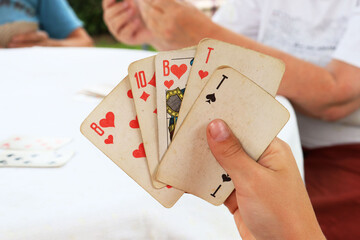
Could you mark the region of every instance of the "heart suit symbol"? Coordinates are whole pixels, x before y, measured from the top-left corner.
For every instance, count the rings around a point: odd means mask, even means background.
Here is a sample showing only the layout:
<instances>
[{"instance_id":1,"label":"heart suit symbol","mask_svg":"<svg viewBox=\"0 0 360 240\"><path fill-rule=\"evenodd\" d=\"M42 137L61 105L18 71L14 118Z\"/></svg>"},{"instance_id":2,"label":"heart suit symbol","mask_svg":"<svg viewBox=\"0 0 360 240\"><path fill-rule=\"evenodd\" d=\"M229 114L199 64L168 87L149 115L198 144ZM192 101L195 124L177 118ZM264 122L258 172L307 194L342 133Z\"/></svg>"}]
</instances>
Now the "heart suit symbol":
<instances>
[{"instance_id":1,"label":"heart suit symbol","mask_svg":"<svg viewBox=\"0 0 360 240\"><path fill-rule=\"evenodd\" d=\"M132 89L128 90L127 95L129 98L133 98L132 90L130 90Z\"/></svg>"},{"instance_id":2,"label":"heart suit symbol","mask_svg":"<svg viewBox=\"0 0 360 240\"><path fill-rule=\"evenodd\" d=\"M208 76L208 72L206 71L200 70L198 73L201 79L206 78L204 77Z\"/></svg>"},{"instance_id":3,"label":"heart suit symbol","mask_svg":"<svg viewBox=\"0 0 360 240\"><path fill-rule=\"evenodd\" d=\"M105 144L113 144L113 136L111 135L109 135L107 139L104 140Z\"/></svg>"},{"instance_id":4,"label":"heart suit symbol","mask_svg":"<svg viewBox=\"0 0 360 240\"><path fill-rule=\"evenodd\" d=\"M183 64L182 64L179 66L175 64L171 66L171 72L179 79L180 79L182 75L186 72L187 68L187 65Z\"/></svg>"},{"instance_id":5,"label":"heart suit symbol","mask_svg":"<svg viewBox=\"0 0 360 240\"><path fill-rule=\"evenodd\" d=\"M100 126L105 128L108 127L115 127L114 122L115 117L113 112L109 112L107 113L105 118L100 120Z\"/></svg>"},{"instance_id":6,"label":"heart suit symbol","mask_svg":"<svg viewBox=\"0 0 360 240\"><path fill-rule=\"evenodd\" d=\"M131 120L129 124L130 127L136 129L134 128L139 128L139 125L137 115L135 120Z\"/></svg>"},{"instance_id":7,"label":"heart suit symbol","mask_svg":"<svg viewBox=\"0 0 360 240\"><path fill-rule=\"evenodd\" d=\"M169 90L170 88L174 83L174 81L173 80L167 81L168 80L164 81L164 84Z\"/></svg>"},{"instance_id":8,"label":"heart suit symbol","mask_svg":"<svg viewBox=\"0 0 360 240\"><path fill-rule=\"evenodd\" d=\"M143 143L142 142L139 146L139 148L133 151L133 155L135 158L139 158L146 157L146 156Z\"/></svg>"}]
</instances>

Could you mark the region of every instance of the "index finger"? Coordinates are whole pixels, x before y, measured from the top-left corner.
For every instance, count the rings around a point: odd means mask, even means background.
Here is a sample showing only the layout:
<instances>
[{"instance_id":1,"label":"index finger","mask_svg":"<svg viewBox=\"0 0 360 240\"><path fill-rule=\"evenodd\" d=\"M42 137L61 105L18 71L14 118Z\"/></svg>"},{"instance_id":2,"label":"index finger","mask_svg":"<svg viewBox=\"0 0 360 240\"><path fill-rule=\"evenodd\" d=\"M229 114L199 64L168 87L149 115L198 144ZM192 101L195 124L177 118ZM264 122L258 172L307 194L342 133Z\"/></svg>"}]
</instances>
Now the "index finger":
<instances>
[{"instance_id":1,"label":"index finger","mask_svg":"<svg viewBox=\"0 0 360 240\"><path fill-rule=\"evenodd\" d=\"M288 144L280 139L276 137L275 137L260 157L258 161L259 164L265 167L274 171L277 171L291 165L296 166L296 162L294 158L291 150ZM276 161L273 160L275 159Z\"/></svg>"}]
</instances>

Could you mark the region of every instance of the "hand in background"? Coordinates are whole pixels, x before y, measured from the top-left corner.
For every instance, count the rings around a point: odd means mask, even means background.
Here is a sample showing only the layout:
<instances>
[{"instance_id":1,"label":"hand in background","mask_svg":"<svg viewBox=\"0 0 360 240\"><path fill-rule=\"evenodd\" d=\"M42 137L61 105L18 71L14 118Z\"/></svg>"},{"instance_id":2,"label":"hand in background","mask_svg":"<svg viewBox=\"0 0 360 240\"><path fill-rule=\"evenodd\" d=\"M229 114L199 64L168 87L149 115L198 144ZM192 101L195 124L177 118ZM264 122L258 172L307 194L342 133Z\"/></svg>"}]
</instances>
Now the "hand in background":
<instances>
[{"instance_id":1,"label":"hand in background","mask_svg":"<svg viewBox=\"0 0 360 240\"><path fill-rule=\"evenodd\" d=\"M109 29L112 34L117 40L127 44L133 45L137 45L152 42L153 38L152 34L147 28L141 18L138 7L133 0L125 0L121 2L117 2L114 0L103 0L102 4L104 12L104 20Z\"/></svg>"},{"instance_id":2,"label":"hand in background","mask_svg":"<svg viewBox=\"0 0 360 240\"><path fill-rule=\"evenodd\" d=\"M11 48L34 47L32 46L55 47L93 47L93 42L91 38L83 28L79 27L69 34L67 38L63 39L51 39L45 31L39 31L22 34L15 35L8 44L7 47Z\"/></svg>"},{"instance_id":3,"label":"hand in background","mask_svg":"<svg viewBox=\"0 0 360 240\"><path fill-rule=\"evenodd\" d=\"M48 46L49 44L49 37L47 33L43 31L38 31L34 32L30 32L13 36L9 43L8 43L7 47L12 48L32 47L35 46Z\"/></svg>"},{"instance_id":4,"label":"hand in background","mask_svg":"<svg viewBox=\"0 0 360 240\"><path fill-rule=\"evenodd\" d=\"M213 154L219 163L230 176L234 184L235 188L234 192L230 195L225 204L233 215L240 234L244 240L252 239L325 239L319 226L303 182L298 171L296 163L289 147L286 143L276 137L257 162L250 158L243 149L239 141L233 134L227 125L221 120L214 120L208 125L207 132L207 137L209 146Z\"/></svg>"},{"instance_id":5,"label":"hand in background","mask_svg":"<svg viewBox=\"0 0 360 240\"><path fill-rule=\"evenodd\" d=\"M169 0L140 0L139 4L141 7L142 15L146 24L147 28L151 31L155 38L153 45L162 50L169 50L192 46L197 44L202 39L209 36L212 31L214 24L209 17L208 17L194 6L189 3L183 1Z\"/></svg>"}]
</instances>

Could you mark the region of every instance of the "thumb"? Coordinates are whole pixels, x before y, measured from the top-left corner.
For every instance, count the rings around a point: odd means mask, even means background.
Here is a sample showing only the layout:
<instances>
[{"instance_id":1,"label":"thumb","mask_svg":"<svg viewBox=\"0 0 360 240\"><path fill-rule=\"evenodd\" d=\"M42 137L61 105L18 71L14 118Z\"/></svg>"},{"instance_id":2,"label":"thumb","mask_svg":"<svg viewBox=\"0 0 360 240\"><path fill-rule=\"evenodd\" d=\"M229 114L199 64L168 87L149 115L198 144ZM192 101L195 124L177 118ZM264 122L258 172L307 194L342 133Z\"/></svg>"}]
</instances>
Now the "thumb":
<instances>
[{"instance_id":1,"label":"thumb","mask_svg":"<svg viewBox=\"0 0 360 240\"><path fill-rule=\"evenodd\" d=\"M225 122L219 119L215 119L209 124L207 128L207 138L208 144L212 153L216 159L219 163L230 176L234 181L232 182L237 183L236 179L240 180L251 176L254 172L259 166L244 150L241 145L239 141L233 133Z\"/></svg>"}]
</instances>

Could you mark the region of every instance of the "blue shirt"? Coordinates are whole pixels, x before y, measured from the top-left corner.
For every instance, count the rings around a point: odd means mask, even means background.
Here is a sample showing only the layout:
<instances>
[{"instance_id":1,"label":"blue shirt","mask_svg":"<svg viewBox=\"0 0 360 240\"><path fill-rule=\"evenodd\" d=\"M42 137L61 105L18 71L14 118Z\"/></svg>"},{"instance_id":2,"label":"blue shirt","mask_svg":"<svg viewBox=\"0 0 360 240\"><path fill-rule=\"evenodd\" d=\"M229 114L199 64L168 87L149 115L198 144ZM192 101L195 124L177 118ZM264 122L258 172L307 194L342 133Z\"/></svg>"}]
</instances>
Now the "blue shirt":
<instances>
[{"instance_id":1,"label":"blue shirt","mask_svg":"<svg viewBox=\"0 0 360 240\"><path fill-rule=\"evenodd\" d=\"M63 39L65 38L76 29L82 26L82 22L78 18L66 0L0 0L0 25L17 21L22 21L35 22L39 24L40 29L46 31L51 38L58 39Z\"/></svg>"}]
</instances>

